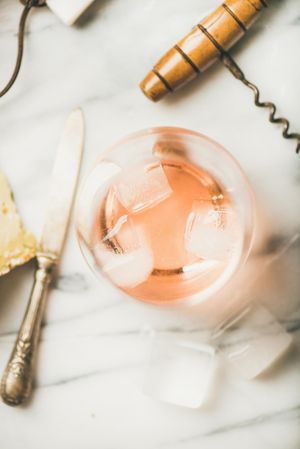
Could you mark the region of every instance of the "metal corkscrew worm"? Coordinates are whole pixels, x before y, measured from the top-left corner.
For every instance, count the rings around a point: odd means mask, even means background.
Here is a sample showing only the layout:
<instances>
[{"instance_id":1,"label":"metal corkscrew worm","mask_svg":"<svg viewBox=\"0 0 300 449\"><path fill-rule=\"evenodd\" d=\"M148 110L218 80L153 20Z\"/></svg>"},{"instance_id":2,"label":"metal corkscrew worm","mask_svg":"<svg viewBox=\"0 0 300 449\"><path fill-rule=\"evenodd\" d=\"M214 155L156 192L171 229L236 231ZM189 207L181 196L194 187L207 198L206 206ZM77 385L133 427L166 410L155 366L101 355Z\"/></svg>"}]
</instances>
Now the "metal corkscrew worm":
<instances>
[{"instance_id":1,"label":"metal corkscrew worm","mask_svg":"<svg viewBox=\"0 0 300 449\"><path fill-rule=\"evenodd\" d=\"M297 140L297 144L296 151L297 155L300 151L300 133L293 133L289 132L290 126L290 122L286 118L280 117L276 117L277 108L275 104L271 102L262 102L260 99L260 92L258 87L254 84L249 81L245 76L243 72L235 61L227 52L223 51L222 54L221 60L225 67L233 74L235 78L239 80L250 89L254 92L254 102L257 107L269 109L269 121L274 124L279 124L283 125L282 136L286 139L293 139Z\"/></svg>"}]
</instances>

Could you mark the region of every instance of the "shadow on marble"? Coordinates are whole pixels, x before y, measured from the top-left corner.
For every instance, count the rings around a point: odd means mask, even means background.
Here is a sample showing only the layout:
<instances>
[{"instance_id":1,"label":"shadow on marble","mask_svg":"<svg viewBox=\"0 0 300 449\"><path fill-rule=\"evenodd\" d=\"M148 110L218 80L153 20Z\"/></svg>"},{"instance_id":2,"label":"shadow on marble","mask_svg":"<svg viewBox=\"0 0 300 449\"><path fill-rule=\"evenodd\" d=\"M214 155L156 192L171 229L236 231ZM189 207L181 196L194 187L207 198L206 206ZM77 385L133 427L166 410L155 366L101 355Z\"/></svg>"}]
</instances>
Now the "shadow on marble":
<instances>
[{"instance_id":1,"label":"shadow on marble","mask_svg":"<svg viewBox=\"0 0 300 449\"><path fill-rule=\"evenodd\" d=\"M186 102L190 102L191 98L196 94L194 93L201 91L205 92L210 84L214 83L215 78L220 77L224 68L221 63L217 63L211 67L203 74L197 77L174 93L167 95L165 99L163 100L166 106L171 109L175 107L179 103L186 101ZM190 106L192 107L193 102Z\"/></svg>"},{"instance_id":2,"label":"shadow on marble","mask_svg":"<svg viewBox=\"0 0 300 449\"><path fill-rule=\"evenodd\" d=\"M260 374L256 381L261 383L270 381L280 377L284 368L288 365L293 365L295 361L298 356L298 351L294 340L291 345L287 351L276 361L268 368L264 372Z\"/></svg>"},{"instance_id":3,"label":"shadow on marble","mask_svg":"<svg viewBox=\"0 0 300 449\"><path fill-rule=\"evenodd\" d=\"M24 312L29 296L32 284L35 265L35 261L31 261L26 264L15 269L6 275L0 278L0 336L2 336L15 333L23 317Z\"/></svg>"},{"instance_id":4,"label":"shadow on marble","mask_svg":"<svg viewBox=\"0 0 300 449\"><path fill-rule=\"evenodd\" d=\"M108 4L113 2L115 0L94 0L94 1L86 10L79 19L75 22L75 27L79 28L83 28L87 26L97 18L99 13L103 10L104 10L107 5Z\"/></svg>"}]
</instances>

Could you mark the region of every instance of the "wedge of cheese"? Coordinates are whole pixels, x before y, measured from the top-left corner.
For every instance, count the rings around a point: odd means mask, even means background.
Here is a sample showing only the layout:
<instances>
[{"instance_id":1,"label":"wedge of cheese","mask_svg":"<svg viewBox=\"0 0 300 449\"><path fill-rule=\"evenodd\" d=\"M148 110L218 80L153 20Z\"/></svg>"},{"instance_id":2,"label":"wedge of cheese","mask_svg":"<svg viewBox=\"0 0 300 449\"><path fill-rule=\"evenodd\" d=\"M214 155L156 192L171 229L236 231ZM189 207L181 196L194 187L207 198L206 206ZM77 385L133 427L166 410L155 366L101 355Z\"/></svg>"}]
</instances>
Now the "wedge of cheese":
<instances>
[{"instance_id":1,"label":"wedge of cheese","mask_svg":"<svg viewBox=\"0 0 300 449\"><path fill-rule=\"evenodd\" d=\"M8 272L15 267L24 263L33 258L36 253L36 241L33 235L26 231L18 214L13 198L13 196L7 181L3 174L0 171L0 276Z\"/></svg>"}]
</instances>

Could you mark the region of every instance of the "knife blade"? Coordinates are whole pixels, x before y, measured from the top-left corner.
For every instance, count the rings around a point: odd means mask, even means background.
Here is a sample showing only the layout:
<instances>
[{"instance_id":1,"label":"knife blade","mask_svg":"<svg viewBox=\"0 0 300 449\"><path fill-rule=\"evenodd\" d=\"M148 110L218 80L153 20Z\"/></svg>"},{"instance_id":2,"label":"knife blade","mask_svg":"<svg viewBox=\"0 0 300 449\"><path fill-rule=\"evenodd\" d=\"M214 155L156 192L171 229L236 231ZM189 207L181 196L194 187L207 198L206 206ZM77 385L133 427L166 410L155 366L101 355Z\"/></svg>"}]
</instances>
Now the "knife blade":
<instances>
[{"instance_id":1,"label":"knife blade","mask_svg":"<svg viewBox=\"0 0 300 449\"><path fill-rule=\"evenodd\" d=\"M28 399L31 393L35 358L37 350L42 318L45 306L45 300L47 288L52 276L53 268L57 262L62 250L69 222L75 192L78 178L83 148L84 128L83 115L80 109L72 111L67 121L58 149L52 177L48 210L40 241L40 246L37 256L37 269L35 273L35 278L27 308L13 349L1 380L0 393L3 400L7 405L14 406L21 404Z\"/></svg>"},{"instance_id":2,"label":"knife blade","mask_svg":"<svg viewBox=\"0 0 300 449\"><path fill-rule=\"evenodd\" d=\"M45 254L49 254L58 258L62 250L69 221L72 207L75 190L78 178L83 149L84 127L83 115L81 109L75 109L68 117L58 148L52 176L51 186L49 198L49 205L40 240L40 251Z\"/></svg>"}]
</instances>

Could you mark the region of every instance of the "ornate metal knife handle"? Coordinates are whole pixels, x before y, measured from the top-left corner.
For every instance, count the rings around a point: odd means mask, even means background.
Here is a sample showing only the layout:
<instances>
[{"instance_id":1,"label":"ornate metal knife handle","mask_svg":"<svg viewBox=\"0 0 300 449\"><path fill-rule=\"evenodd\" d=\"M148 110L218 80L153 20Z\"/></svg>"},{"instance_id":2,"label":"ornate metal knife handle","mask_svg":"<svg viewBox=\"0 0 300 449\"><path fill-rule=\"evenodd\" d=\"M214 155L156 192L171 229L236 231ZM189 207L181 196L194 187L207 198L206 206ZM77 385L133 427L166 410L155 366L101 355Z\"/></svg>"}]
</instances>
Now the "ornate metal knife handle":
<instances>
[{"instance_id":1,"label":"ornate metal knife handle","mask_svg":"<svg viewBox=\"0 0 300 449\"><path fill-rule=\"evenodd\" d=\"M29 301L21 327L8 363L5 369L1 382L0 393L3 400L6 404L13 406L19 405L28 399L31 393L34 367L34 362L37 349L45 303L46 293L47 287L51 279L53 266L54 266L57 258L43 254L38 254L37 260L38 267L35 273L35 278Z\"/></svg>"}]
</instances>

